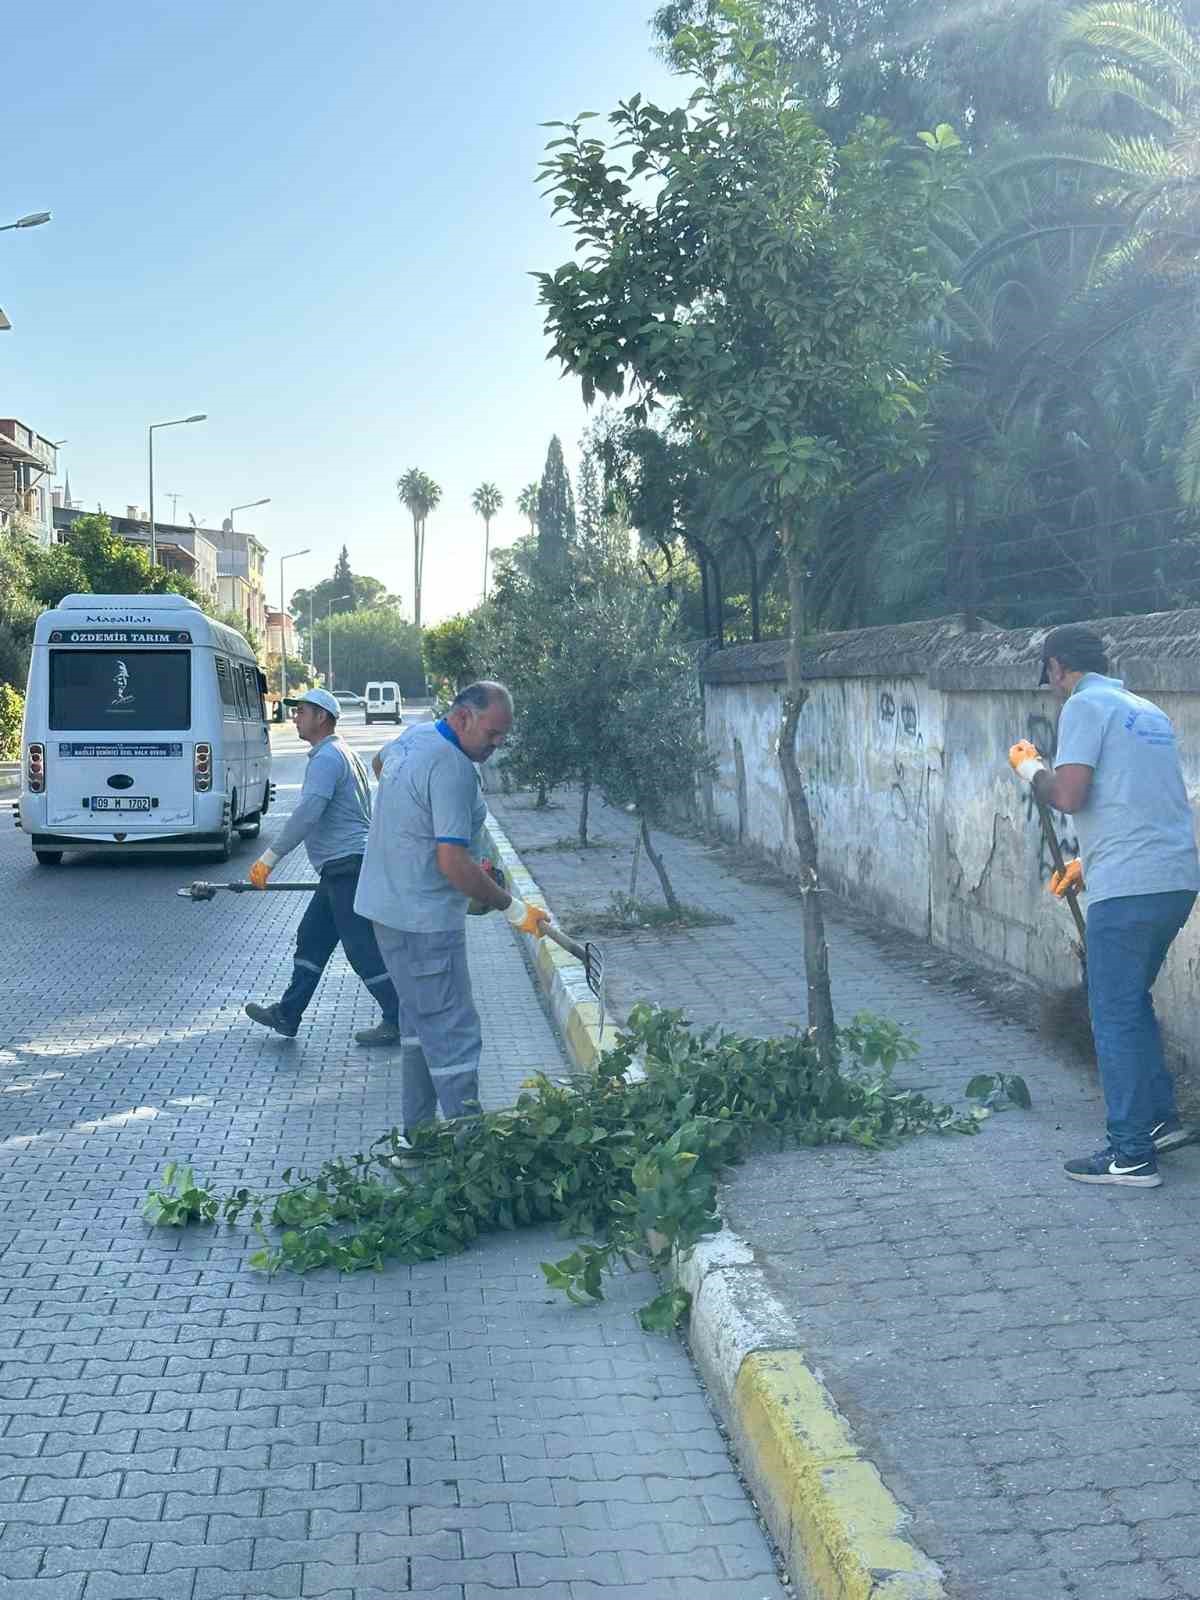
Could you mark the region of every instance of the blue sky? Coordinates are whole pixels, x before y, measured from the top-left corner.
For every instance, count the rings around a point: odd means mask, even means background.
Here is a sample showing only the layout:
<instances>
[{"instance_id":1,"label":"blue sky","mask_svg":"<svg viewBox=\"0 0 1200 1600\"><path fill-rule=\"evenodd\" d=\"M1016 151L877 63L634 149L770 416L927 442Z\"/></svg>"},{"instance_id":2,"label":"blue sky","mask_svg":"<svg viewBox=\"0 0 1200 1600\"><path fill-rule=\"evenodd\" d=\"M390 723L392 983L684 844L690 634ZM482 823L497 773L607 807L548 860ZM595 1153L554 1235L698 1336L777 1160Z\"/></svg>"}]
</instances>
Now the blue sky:
<instances>
[{"instance_id":1,"label":"blue sky","mask_svg":"<svg viewBox=\"0 0 1200 1600\"><path fill-rule=\"evenodd\" d=\"M287 591L327 575L344 541L354 567L398 588L411 615L411 533L393 483L409 465L426 468L443 487L443 505L430 521L425 576L426 620L469 608L480 596L483 530L468 501L481 479L496 480L507 500L492 536L501 545L525 531L513 505L519 488L539 474L551 432L559 432L571 462L586 417L576 384L547 362L532 270L553 268L572 253L533 180L550 119L609 109L632 92L677 102L686 89L654 56L648 22L654 0L497 5L461 0L435 7L342 0L112 4L75 0L65 6L11 8L4 25L7 71L0 223L39 209L55 213L49 226L0 236L0 301L14 328L0 335L0 415L16 416L50 438L70 440L61 453L76 501L116 512L146 500L146 423L206 411L208 422L156 434L156 516L169 520L175 490L179 516L217 525L232 505L270 495L272 504L237 518L268 543L268 594L278 597L280 553L312 546L287 568Z\"/></svg>"}]
</instances>

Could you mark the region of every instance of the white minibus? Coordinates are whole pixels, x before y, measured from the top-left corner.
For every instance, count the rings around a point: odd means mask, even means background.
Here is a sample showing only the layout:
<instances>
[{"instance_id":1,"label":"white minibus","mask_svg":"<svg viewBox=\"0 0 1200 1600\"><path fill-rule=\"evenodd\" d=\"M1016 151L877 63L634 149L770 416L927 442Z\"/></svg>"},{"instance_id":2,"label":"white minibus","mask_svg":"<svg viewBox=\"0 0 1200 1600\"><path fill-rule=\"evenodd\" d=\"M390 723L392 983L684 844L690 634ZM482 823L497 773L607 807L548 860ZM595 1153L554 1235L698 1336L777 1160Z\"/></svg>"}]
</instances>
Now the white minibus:
<instances>
[{"instance_id":1,"label":"white minibus","mask_svg":"<svg viewBox=\"0 0 1200 1600\"><path fill-rule=\"evenodd\" d=\"M369 725L376 721L389 720L397 724L401 724L403 703L399 685L394 681L372 681L367 683L365 691L366 698L365 723Z\"/></svg>"},{"instance_id":2,"label":"white minibus","mask_svg":"<svg viewBox=\"0 0 1200 1600\"><path fill-rule=\"evenodd\" d=\"M273 798L270 741L263 696L266 684L247 641L180 595L69 595L37 619L25 704L18 826L30 836L38 863L55 867L66 851L131 851L200 847L227 861L236 834L253 839Z\"/></svg>"}]
</instances>

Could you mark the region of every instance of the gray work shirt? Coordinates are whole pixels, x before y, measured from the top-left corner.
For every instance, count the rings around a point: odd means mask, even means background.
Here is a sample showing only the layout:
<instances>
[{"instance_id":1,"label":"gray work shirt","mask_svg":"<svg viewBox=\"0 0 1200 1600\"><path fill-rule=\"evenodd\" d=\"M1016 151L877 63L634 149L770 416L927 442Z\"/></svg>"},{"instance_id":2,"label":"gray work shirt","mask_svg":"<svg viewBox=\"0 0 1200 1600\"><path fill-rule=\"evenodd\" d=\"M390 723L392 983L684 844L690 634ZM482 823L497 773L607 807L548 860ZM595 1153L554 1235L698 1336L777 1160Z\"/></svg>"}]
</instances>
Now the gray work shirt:
<instances>
[{"instance_id":1,"label":"gray work shirt","mask_svg":"<svg viewBox=\"0 0 1200 1600\"><path fill-rule=\"evenodd\" d=\"M381 772L365 857L354 902L356 912L388 927L407 932L454 931L464 927L468 899L453 887L437 865L436 852L439 843L458 844L477 854L479 837L487 814L477 770L446 722L412 727L382 751Z\"/></svg>"},{"instance_id":2,"label":"gray work shirt","mask_svg":"<svg viewBox=\"0 0 1200 1600\"><path fill-rule=\"evenodd\" d=\"M312 867L317 871L331 861L365 853L372 808L368 776L359 759L336 734L331 734L310 749L300 801L271 847L282 858L303 841Z\"/></svg>"},{"instance_id":3,"label":"gray work shirt","mask_svg":"<svg viewBox=\"0 0 1200 1600\"><path fill-rule=\"evenodd\" d=\"M1172 723L1160 707L1125 690L1121 680L1087 672L1065 704L1060 717L1055 765L1080 764L1094 769L1087 804L1074 815L1087 893L1091 903L1111 898L1200 889L1200 870L1193 821Z\"/></svg>"}]
</instances>

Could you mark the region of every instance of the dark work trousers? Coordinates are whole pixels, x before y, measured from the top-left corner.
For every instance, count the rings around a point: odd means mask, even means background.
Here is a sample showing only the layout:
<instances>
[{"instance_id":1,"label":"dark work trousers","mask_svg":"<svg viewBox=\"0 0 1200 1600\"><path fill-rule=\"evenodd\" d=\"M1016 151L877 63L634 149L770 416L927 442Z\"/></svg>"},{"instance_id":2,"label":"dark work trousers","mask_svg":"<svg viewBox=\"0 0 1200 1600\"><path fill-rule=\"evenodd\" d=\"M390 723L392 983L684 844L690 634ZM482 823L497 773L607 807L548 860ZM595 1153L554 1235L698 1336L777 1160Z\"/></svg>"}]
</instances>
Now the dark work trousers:
<instances>
[{"instance_id":1,"label":"dark work trousers","mask_svg":"<svg viewBox=\"0 0 1200 1600\"><path fill-rule=\"evenodd\" d=\"M278 1006L283 1019L297 1026L339 941L349 963L382 1009L384 1022L399 1026L399 1001L378 946L372 922L354 912L354 901L363 857L355 856L328 862L321 870L319 884L299 924L292 979Z\"/></svg>"},{"instance_id":2,"label":"dark work trousers","mask_svg":"<svg viewBox=\"0 0 1200 1600\"><path fill-rule=\"evenodd\" d=\"M378 945L402 1002L408 1035L402 1047L401 1112L406 1132L433 1119L439 1105L445 1119L460 1118L478 1110L479 1067L482 1044L480 1021L474 1005L466 953L465 927L454 931L407 932L374 923Z\"/></svg>"}]
</instances>

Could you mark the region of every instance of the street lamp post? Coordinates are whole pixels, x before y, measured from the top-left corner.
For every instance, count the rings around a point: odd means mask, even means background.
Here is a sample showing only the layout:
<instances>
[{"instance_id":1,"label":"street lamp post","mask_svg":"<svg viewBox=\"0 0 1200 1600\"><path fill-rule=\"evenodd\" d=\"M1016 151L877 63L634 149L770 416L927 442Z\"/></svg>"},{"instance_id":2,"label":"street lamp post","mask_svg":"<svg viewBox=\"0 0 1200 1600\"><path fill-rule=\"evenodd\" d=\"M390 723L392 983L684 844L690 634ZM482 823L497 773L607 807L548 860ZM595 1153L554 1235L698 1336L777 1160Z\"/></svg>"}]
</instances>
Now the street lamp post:
<instances>
[{"instance_id":1,"label":"street lamp post","mask_svg":"<svg viewBox=\"0 0 1200 1600\"><path fill-rule=\"evenodd\" d=\"M280 557L280 596L281 600L280 611L281 692L281 712L286 698L286 678L287 664L285 623L286 611L284 603L284 564L287 560L310 553L310 548L288 553Z\"/></svg>"},{"instance_id":2,"label":"street lamp post","mask_svg":"<svg viewBox=\"0 0 1200 1600\"><path fill-rule=\"evenodd\" d=\"M24 229L37 226L51 221L51 212L42 212L27 215L10 224L0 226L0 231L9 231L15 229ZM2 309L0 312L0 331L11 331L11 324Z\"/></svg>"},{"instance_id":3,"label":"street lamp post","mask_svg":"<svg viewBox=\"0 0 1200 1600\"><path fill-rule=\"evenodd\" d=\"M152 568L157 565L157 552L154 507L154 469L153 434L157 429L193 423L206 420L206 414L195 414L190 416L148 426L149 503L150 559Z\"/></svg>"},{"instance_id":4,"label":"street lamp post","mask_svg":"<svg viewBox=\"0 0 1200 1600\"><path fill-rule=\"evenodd\" d=\"M328 686L332 690L334 680L332 662L332 605L343 600L353 599L352 595L347 594L330 598L327 609L328 655L327 659L328 675Z\"/></svg>"}]
</instances>

